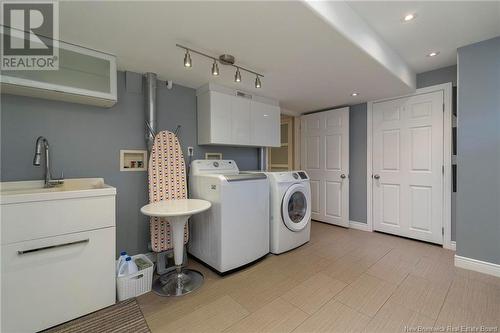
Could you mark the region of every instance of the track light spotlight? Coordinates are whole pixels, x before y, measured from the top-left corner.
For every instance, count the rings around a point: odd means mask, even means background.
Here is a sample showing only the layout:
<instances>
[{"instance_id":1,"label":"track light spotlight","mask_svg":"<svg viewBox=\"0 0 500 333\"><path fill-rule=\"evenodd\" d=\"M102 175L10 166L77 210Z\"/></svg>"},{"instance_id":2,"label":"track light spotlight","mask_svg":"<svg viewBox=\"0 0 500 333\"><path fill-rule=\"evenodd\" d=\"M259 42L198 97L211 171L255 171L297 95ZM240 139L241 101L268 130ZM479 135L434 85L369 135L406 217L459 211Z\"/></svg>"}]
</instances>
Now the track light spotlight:
<instances>
[{"instance_id":1,"label":"track light spotlight","mask_svg":"<svg viewBox=\"0 0 500 333\"><path fill-rule=\"evenodd\" d=\"M218 58L200 51L191 48L180 44L175 45L185 51L184 62L184 66L191 69L192 65L191 53L207 58L213 61L211 72L213 76L220 76L219 65L220 64L230 67L236 68L235 76L234 77L234 81L238 83L242 81L241 71L244 71L250 74L255 75L255 88L261 88L262 84L260 79L265 76L248 68L242 67L235 63L235 57L229 54L224 54L218 57Z\"/></svg>"},{"instance_id":2,"label":"track light spotlight","mask_svg":"<svg viewBox=\"0 0 500 333\"><path fill-rule=\"evenodd\" d=\"M186 50L185 56L184 59L184 65L187 69L188 68L192 67L192 63L190 55L189 50Z\"/></svg>"},{"instance_id":3,"label":"track light spotlight","mask_svg":"<svg viewBox=\"0 0 500 333\"><path fill-rule=\"evenodd\" d=\"M255 88L261 88L261 82L259 77L257 74L255 81Z\"/></svg>"},{"instance_id":4,"label":"track light spotlight","mask_svg":"<svg viewBox=\"0 0 500 333\"><path fill-rule=\"evenodd\" d=\"M235 82L241 82L241 74L239 69L238 66L235 74Z\"/></svg>"},{"instance_id":5,"label":"track light spotlight","mask_svg":"<svg viewBox=\"0 0 500 333\"><path fill-rule=\"evenodd\" d=\"M212 75L214 76L218 76L219 74L219 68L216 60L215 59L212 67Z\"/></svg>"}]
</instances>

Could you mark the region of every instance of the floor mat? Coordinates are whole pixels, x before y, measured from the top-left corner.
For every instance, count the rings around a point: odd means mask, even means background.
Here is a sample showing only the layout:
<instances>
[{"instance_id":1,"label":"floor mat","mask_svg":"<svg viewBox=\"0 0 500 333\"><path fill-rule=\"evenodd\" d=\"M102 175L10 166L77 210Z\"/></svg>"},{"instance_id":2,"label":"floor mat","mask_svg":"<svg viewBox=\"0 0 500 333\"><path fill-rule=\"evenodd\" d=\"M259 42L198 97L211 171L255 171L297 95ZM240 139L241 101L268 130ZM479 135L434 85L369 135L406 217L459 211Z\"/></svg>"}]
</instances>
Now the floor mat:
<instances>
[{"instance_id":1,"label":"floor mat","mask_svg":"<svg viewBox=\"0 0 500 333\"><path fill-rule=\"evenodd\" d=\"M130 299L90 314L71 321L49 329L44 331L46 333L78 333L97 332L101 333L121 332L150 333L149 328L137 302L135 299Z\"/></svg>"}]
</instances>

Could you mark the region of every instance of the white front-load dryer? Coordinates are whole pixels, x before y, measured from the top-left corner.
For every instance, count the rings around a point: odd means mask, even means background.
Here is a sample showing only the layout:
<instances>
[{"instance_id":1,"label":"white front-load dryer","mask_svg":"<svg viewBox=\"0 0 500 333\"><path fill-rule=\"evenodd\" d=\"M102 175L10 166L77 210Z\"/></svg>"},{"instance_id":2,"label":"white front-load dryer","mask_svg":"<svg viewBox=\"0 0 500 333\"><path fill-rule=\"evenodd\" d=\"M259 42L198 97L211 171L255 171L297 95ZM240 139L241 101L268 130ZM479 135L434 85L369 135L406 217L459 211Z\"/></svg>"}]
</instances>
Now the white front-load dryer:
<instances>
[{"instance_id":1,"label":"white front-load dryer","mask_svg":"<svg viewBox=\"0 0 500 333\"><path fill-rule=\"evenodd\" d=\"M311 194L309 178L304 171L289 171L285 172L266 172L270 181L270 188L271 192L270 199L270 253L279 254L296 248L310 241L311 212Z\"/></svg>"}]
</instances>

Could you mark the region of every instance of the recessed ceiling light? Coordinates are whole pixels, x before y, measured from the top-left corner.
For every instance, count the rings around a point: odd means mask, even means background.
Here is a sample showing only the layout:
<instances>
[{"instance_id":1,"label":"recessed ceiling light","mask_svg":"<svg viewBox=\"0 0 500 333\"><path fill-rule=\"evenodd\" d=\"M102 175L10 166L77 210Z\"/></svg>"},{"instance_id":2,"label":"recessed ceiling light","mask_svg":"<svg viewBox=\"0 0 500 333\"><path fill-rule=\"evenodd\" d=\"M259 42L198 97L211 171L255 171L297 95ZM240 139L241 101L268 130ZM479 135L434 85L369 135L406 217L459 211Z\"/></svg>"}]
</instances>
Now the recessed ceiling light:
<instances>
[{"instance_id":1,"label":"recessed ceiling light","mask_svg":"<svg viewBox=\"0 0 500 333\"><path fill-rule=\"evenodd\" d=\"M406 15L405 15L403 19L404 22L408 22L411 21L416 18L416 14L411 13Z\"/></svg>"},{"instance_id":2,"label":"recessed ceiling light","mask_svg":"<svg viewBox=\"0 0 500 333\"><path fill-rule=\"evenodd\" d=\"M354 97L359 95L359 93L355 92L351 93L351 97L352 95Z\"/></svg>"},{"instance_id":3,"label":"recessed ceiling light","mask_svg":"<svg viewBox=\"0 0 500 333\"><path fill-rule=\"evenodd\" d=\"M434 57L438 55L439 55L440 52L436 51L432 51L434 52L431 52L426 56L430 57Z\"/></svg>"}]
</instances>

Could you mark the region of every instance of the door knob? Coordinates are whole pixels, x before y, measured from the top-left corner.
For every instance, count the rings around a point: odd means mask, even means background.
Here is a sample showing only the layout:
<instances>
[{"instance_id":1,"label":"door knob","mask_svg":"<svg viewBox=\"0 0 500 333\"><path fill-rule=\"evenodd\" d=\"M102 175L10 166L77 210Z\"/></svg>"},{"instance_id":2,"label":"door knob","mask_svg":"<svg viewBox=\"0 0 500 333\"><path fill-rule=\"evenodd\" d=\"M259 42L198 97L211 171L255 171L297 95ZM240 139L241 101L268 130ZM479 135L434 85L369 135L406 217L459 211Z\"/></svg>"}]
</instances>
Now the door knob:
<instances>
[{"instance_id":1,"label":"door knob","mask_svg":"<svg viewBox=\"0 0 500 333\"><path fill-rule=\"evenodd\" d=\"M346 177L346 175L345 174L341 174L340 177L340 178L345 179Z\"/></svg>"},{"instance_id":2,"label":"door knob","mask_svg":"<svg viewBox=\"0 0 500 333\"><path fill-rule=\"evenodd\" d=\"M372 177L375 179L380 179L380 175L376 174Z\"/></svg>"}]
</instances>

